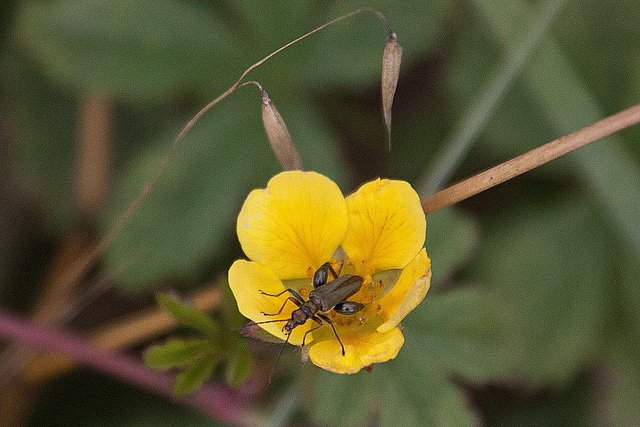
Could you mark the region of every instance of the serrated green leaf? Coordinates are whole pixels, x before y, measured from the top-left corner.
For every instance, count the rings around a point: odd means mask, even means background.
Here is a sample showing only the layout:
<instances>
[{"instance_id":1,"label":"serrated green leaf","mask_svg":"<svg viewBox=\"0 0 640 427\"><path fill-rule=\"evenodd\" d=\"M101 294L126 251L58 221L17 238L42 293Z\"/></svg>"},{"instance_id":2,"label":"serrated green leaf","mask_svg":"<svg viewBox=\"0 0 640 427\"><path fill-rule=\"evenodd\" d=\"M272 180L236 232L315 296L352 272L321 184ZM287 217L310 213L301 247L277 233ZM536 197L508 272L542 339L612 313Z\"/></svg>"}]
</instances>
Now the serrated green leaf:
<instances>
[{"instance_id":1,"label":"serrated green leaf","mask_svg":"<svg viewBox=\"0 0 640 427\"><path fill-rule=\"evenodd\" d=\"M149 367L155 369L168 369L172 367L181 366L188 364L201 357L206 352L211 350L212 345L211 341L205 340L183 340L173 339L162 345L156 345L148 348L144 354L144 363Z\"/></svg>"},{"instance_id":2,"label":"serrated green leaf","mask_svg":"<svg viewBox=\"0 0 640 427\"><path fill-rule=\"evenodd\" d=\"M177 375L174 387L174 393L178 396L191 393L199 389L203 383L211 374L219 358L214 355L210 355L196 363L189 366L181 373Z\"/></svg>"},{"instance_id":3,"label":"serrated green leaf","mask_svg":"<svg viewBox=\"0 0 640 427\"><path fill-rule=\"evenodd\" d=\"M212 338L218 337L220 333L219 327L208 314L198 310L192 306L171 295L159 293L157 296L158 301L162 307L166 310L181 324L192 327L206 334Z\"/></svg>"},{"instance_id":4,"label":"serrated green leaf","mask_svg":"<svg viewBox=\"0 0 640 427\"><path fill-rule=\"evenodd\" d=\"M597 353L603 342L604 322L608 307L608 289L610 285L609 258L606 248L610 246L602 225L594 214L591 206L580 198L556 200L553 205L517 207L509 218L504 218L489 229L479 257L474 261L473 276L479 279L508 305L511 320L509 335L512 350L509 354L520 377L535 382L564 382L571 378Z\"/></svg>"},{"instance_id":5,"label":"serrated green leaf","mask_svg":"<svg viewBox=\"0 0 640 427\"><path fill-rule=\"evenodd\" d=\"M159 99L179 87L192 84L212 86L212 75L227 72L234 60L231 39L224 26L206 9L196 3L165 0L90 2L79 0L52 2L24 1L16 19L15 36L19 46L41 65L53 79L81 93L99 93L117 96L127 100L140 100Z\"/></svg>"},{"instance_id":6,"label":"serrated green leaf","mask_svg":"<svg viewBox=\"0 0 640 427\"><path fill-rule=\"evenodd\" d=\"M225 371L225 380L233 387L238 387L249 377L254 360L250 352L246 348L245 351L239 351L230 356L226 364Z\"/></svg>"},{"instance_id":7,"label":"serrated green leaf","mask_svg":"<svg viewBox=\"0 0 640 427\"><path fill-rule=\"evenodd\" d=\"M432 283L436 286L471 256L472 252L478 243L478 233L477 226L473 219L463 214L455 207L449 207L427 216L427 233L425 246L428 254L432 261Z\"/></svg>"},{"instance_id":8,"label":"serrated green leaf","mask_svg":"<svg viewBox=\"0 0 640 427\"><path fill-rule=\"evenodd\" d=\"M259 112L260 95L258 91L253 92L243 88L207 114L185 136L177 156L157 185L106 252L105 263L119 277L118 284L130 290L144 290L163 280L172 280L183 283L193 280L213 255L224 256L230 247L237 245L237 238L234 233L235 221L243 200L252 188L264 187L270 177L279 172L279 166L270 148L261 123ZM284 103L281 112L300 151L305 169L323 173L344 187L350 173L336 151L332 149L335 142L312 108L301 102ZM132 159L130 166L124 170L105 225L111 224L116 216L123 211L153 175L154 171L168 151L168 141L176 136L177 127L161 139L165 142Z\"/></svg>"}]
</instances>

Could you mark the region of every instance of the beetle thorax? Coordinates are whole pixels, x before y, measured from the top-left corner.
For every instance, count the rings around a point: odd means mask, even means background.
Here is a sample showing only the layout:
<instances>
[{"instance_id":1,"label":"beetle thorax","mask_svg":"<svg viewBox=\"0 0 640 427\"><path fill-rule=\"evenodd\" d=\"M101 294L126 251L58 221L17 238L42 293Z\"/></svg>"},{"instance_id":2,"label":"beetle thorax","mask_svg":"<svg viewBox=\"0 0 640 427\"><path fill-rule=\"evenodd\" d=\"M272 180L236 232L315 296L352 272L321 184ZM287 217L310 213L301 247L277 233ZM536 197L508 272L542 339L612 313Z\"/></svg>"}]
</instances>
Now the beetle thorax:
<instances>
[{"instance_id":1,"label":"beetle thorax","mask_svg":"<svg viewBox=\"0 0 640 427\"><path fill-rule=\"evenodd\" d=\"M320 310L320 306L314 298L311 298L303 304L300 308L293 311L290 318L283 328L286 331L290 333L295 327L302 325L308 320L310 319Z\"/></svg>"}]
</instances>

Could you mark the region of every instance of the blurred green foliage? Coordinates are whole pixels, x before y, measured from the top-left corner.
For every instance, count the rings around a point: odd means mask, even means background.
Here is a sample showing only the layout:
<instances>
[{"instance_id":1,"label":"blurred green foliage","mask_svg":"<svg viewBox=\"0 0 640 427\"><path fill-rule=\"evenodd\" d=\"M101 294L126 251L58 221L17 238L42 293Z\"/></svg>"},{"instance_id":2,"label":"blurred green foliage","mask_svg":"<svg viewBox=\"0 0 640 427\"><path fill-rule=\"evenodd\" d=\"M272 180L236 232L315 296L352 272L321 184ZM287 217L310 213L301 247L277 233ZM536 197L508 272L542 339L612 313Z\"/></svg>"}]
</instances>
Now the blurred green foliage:
<instances>
[{"instance_id":1,"label":"blurred green foliage","mask_svg":"<svg viewBox=\"0 0 640 427\"><path fill-rule=\"evenodd\" d=\"M483 420L492 425L585 425L594 413L604 425L635 425L640 405L640 129L638 125L427 218L427 250L433 262L433 286L426 299L404 322L406 343L396 359L350 377L321 372L312 385L296 372L270 388L266 408L290 408L278 418L289 422L361 425L377 420L382 425L472 425ZM116 109L112 194L98 228L102 235L149 179L182 126L199 109L230 86L248 66L294 38L363 4L351 1L134 1L7 1L2 22L0 109L12 174L0 214L4 230L37 229L50 240L59 241L79 220L73 204L74 164L78 101L88 94L111 97ZM381 0L367 3L385 14L405 51L394 112L393 149L388 153L379 103L380 60L386 36L384 28L371 13L350 18L287 49L247 76L262 83L284 118L306 168L328 175L348 194L364 181L381 175L415 182L431 172L432 159L504 60L512 56L548 2L520 0L400 2ZM262 130L259 91L248 86L231 95L203 117L187 135L166 174L107 251L100 268L116 277L120 292L144 294L170 286L184 291L221 275L241 253L234 231L236 214L250 189L263 186L279 169ZM640 101L640 4L635 0L581 0L565 4L489 118L454 175L453 182ZM51 385L34 420L37 425L205 425L179 409L170 409L132 389L127 399L98 399L121 391L120 386L103 379L105 387L92 387L95 399L73 392L83 382L73 376ZM8 231L0 243L0 298L34 294L33 271L47 261L27 239ZM186 344L170 343L148 356L159 367L191 360ZM238 371L218 372L211 364L194 365L184 390L209 373L238 382L248 363L237 359ZM501 396L517 396L523 389L532 403L517 406ZM292 386L308 397L290 406ZM27 204L37 219L15 217ZM226 328L221 335L239 334Z\"/></svg>"}]
</instances>

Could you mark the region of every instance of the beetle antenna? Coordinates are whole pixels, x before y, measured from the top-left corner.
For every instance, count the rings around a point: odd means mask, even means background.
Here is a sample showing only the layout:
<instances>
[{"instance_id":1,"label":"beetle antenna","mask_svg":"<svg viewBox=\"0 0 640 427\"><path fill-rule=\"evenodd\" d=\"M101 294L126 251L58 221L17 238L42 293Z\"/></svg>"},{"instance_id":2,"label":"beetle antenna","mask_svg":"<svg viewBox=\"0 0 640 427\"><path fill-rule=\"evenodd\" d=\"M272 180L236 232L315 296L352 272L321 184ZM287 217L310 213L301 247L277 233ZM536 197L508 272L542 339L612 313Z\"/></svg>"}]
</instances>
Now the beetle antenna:
<instances>
[{"instance_id":1,"label":"beetle antenna","mask_svg":"<svg viewBox=\"0 0 640 427\"><path fill-rule=\"evenodd\" d=\"M289 320L290 319L279 319L277 320L270 320L257 322L253 322L253 324L261 324L270 323L281 322L285 322Z\"/></svg>"},{"instance_id":2,"label":"beetle antenna","mask_svg":"<svg viewBox=\"0 0 640 427\"><path fill-rule=\"evenodd\" d=\"M280 359L289 340L291 333L289 333L279 352L275 362L271 369L268 382L271 383L272 380L275 373L276 368Z\"/></svg>"},{"instance_id":3,"label":"beetle antenna","mask_svg":"<svg viewBox=\"0 0 640 427\"><path fill-rule=\"evenodd\" d=\"M267 323L271 323L287 321L289 319L279 319L277 320L272 320L257 322L251 321L246 324L242 326L236 327L232 327L231 330L237 331L242 330L246 327L261 324Z\"/></svg>"}]
</instances>

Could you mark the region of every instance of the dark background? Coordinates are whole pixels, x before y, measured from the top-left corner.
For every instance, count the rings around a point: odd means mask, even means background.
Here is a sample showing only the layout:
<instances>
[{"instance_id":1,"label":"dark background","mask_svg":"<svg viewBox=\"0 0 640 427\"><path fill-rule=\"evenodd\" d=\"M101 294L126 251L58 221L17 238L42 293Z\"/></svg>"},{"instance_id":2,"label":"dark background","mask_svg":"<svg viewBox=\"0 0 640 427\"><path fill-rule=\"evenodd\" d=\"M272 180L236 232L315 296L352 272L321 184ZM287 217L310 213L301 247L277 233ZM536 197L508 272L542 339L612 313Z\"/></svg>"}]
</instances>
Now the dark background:
<instances>
[{"instance_id":1,"label":"dark background","mask_svg":"<svg viewBox=\"0 0 640 427\"><path fill-rule=\"evenodd\" d=\"M37 317L46 325L58 313L72 309L63 326L81 335L155 304L152 291L172 289L187 295L206 286L224 286L226 270L241 253L234 230L235 218L246 195L280 170L261 127L259 93L253 86L242 88L209 111L188 134L166 174L78 289L99 289L94 297L79 302L77 289L58 288L60 272L98 240L148 180L180 129L199 109L228 88L248 66L294 38L364 4L338 1L72 1L4 1L0 16L0 309ZM300 367L295 349L288 350L272 385L261 376L272 365L276 349L252 344L256 372L242 391L249 396L247 407L275 425L633 425L640 415L640 127L635 127L593 144L427 218L427 251L433 262L433 283L426 300L404 320L406 344L395 360L350 377ZM380 63L386 37L384 26L369 12L347 19L289 48L248 75L263 85L286 121L306 168L330 176L347 195L367 180L380 176L410 181L423 198L433 193L442 179L452 183L640 102L640 8L636 0L596 1L426 0L367 2L385 14L405 51L393 113L393 148L389 152L379 103ZM36 426L208 425L208 421L186 408L86 369L47 379L29 393L30 402L12 397L5 386L2 401L19 414L10 419ZM138 342L131 350L135 356L151 342ZM447 163L444 153L460 160ZM6 357L0 369L10 372Z\"/></svg>"}]
</instances>

